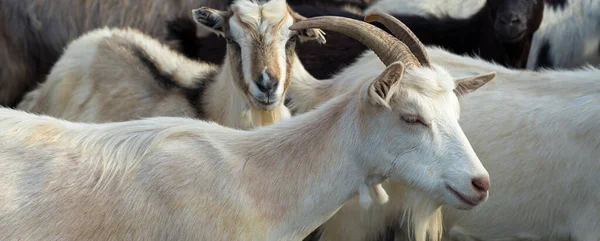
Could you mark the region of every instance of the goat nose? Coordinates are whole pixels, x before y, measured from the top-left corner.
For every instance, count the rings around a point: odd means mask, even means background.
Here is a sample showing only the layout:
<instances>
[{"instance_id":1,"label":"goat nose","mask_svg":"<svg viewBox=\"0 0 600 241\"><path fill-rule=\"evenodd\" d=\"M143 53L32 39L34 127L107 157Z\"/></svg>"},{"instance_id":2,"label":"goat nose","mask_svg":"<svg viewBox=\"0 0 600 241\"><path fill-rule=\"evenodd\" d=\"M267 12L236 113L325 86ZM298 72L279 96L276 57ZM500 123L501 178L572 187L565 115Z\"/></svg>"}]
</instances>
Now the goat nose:
<instances>
[{"instance_id":1,"label":"goat nose","mask_svg":"<svg viewBox=\"0 0 600 241\"><path fill-rule=\"evenodd\" d=\"M522 23L521 19L518 15L514 15L510 14L512 15L505 15L500 17L500 23L504 25L518 25Z\"/></svg>"},{"instance_id":2,"label":"goat nose","mask_svg":"<svg viewBox=\"0 0 600 241\"><path fill-rule=\"evenodd\" d=\"M481 176L483 177L479 177L472 179L472 184L475 190L482 193L486 193L489 189L490 185L490 180L488 176Z\"/></svg>"},{"instance_id":3,"label":"goat nose","mask_svg":"<svg viewBox=\"0 0 600 241\"><path fill-rule=\"evenodd\" d=\"M278 81L275 81L272 80L268 81L257 81L257 86L260 91L267 94L272 94L277 89L278 85Z\"/></svg>"}]
</instances>

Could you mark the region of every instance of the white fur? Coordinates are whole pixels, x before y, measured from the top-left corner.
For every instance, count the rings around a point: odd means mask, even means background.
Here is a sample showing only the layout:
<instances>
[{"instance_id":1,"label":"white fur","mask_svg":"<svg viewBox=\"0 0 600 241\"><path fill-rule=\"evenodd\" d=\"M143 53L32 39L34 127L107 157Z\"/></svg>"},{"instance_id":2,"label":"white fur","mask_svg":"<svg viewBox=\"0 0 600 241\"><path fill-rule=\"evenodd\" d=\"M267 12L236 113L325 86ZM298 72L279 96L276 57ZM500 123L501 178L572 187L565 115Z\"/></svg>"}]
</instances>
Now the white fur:
<instances>
[{"instance_id":1,"label":"white fur","mask_svg":"<svg viewBox=\"0 0 600 241\"><path fill-rule=\"evenodd\" d=\"M47 239L92 240L126 239L141 240L300 240L337 211L342 204L356 194L360 186L377 184L372 182L389 178L446 200L443 183L456 184L487 173L478 160L458 125L458 101L451 89L451 79L421 79L410 76L398 79L401 65L395 64L380 78L365 82L353 90L324 104L317 110L250 131L234 130L211 123L186 118L164 117L105 124L88 124L69 122L46 116L38 116L20 111L0 108L0 191L0 240L34 240ZM399 118L408 111L427 113L425 121L434 120L431 130L421 126L410 126ZM398 83L383 91L384 98L373 89L382 81ZM442 136L436 133L437 128L447 132Z\"/></svg>"},{"instance_id":2,"label":"white fur","mask_svg":"<svg viewBox=\"0 0 600 241\"><path fill-rule=\"evenodd\" d=\"M444 196L442 201L437 197L420 194L404 197L405 187L390 187L398 192L389 197L389 203L381 207L373 207L369 213L364 213L351 205L347 205L341 210L346 210L339 213L331 220L324 224L321 240L345 240L356 241L365 240L378 235L381 225L385 225L387 219L398 217L394 215L407 215L418 241L424 241L427 233L432 237L440 237L442 229L438 211L441 204L445 203L460 208L467 208L449 193ZM343 93L365 81L373 78L385 67L372 51L367 51L363 57L359 58L358 62L350 66L329 80L316 80L299 65L294 71L295 75L287 96L291 99L290 108L294 113L303 113L312 109L328 99ZM430 83L441 80L446 84L452 83L452 76L442 67L434 65L432 69L420 68L408 70L405 74L405 78L414 78L428 81ZM460 184L454 184L461 187L460 191L466 193L473 192L470 181L465 180ZM463 170L478 169L478 164L473 163L469 164L465 163ZM357 202L350 202L357 204L364 208L368 200L364 198ZM453 86L446 86L442 88L453 88ZM355 216L348 217L343 215Z\"/></svg>"},{"instance_id":3,"label":"white fur","mask_svg":"<svg viewBox=\"0 0 600 241\"><path fill-rule=\"evenodd\" d=\"M418 15L422 16L427 15L431 15L439 17L445 16L449 16L457 18L466 18L474 14L485 5L486 0L407 0L381 0L371 6L364 11L365 14L379 12L412 15Z\"/></svg>"},{"instance_id":4,"label":"white fur","mask_svg":"<svg viewBox=\"0 0 600 241\"><path fill-rule=\"evenodd\" d=\"M444 209L444 226L453 240L525 240L561 240L569 235L577 241L597 241L600 237L600 190L597 183L600 166L598 162L600 151L600 70L592 68L574 71L546 71L538 72L513 70L475 58L459 56L438 48L427 48L431 61L449 71L452 76L460 77L495 71L498 75L492 83L464 99L461 117L462 127L484 165L490 172L492 184L490 200L472 210L465 212L448 207ZM347 203L341 210L322 226L324 232L321 240L331 241L340 240L356 241L375 240L379 232L386 230L393 220L401 221L405 218L400 215L407 210L429 210L415 213L421 217L411 217L417 240L424 240L424 233L428 228L434 240L441 231L441 214L436 203L421 202L422 194L412 192L400 182L385 182L383 186L390 196L390 201L385 205L372 208L367 212L360 208L356 199ZM292 101L292 111L299 113L309 110L320 103L355 86L363 79L372 78L385 67L373 52L368 51L356 62L330 80L317 81L308 74L301 75L293 81L288 94Z\"/></svg>"},{"instance_id":5,"label":"white fur","mask_svg":"<svg viewBox=\"0 0 600 241\"><path fill-rule=\"evenodd\" d=\"M566 68L575 68L587 65L600 66L600 1L594 0L567 0L567 5L565 9L557 9L547 6L545 7L543 20L539 29L535 32L527 63L527 69L536 69L539 65L538 60L538 56L543 45L547 40L550 45L549 57L552 64L551 68L563 69Z\"/></svg>"}]
</instances>

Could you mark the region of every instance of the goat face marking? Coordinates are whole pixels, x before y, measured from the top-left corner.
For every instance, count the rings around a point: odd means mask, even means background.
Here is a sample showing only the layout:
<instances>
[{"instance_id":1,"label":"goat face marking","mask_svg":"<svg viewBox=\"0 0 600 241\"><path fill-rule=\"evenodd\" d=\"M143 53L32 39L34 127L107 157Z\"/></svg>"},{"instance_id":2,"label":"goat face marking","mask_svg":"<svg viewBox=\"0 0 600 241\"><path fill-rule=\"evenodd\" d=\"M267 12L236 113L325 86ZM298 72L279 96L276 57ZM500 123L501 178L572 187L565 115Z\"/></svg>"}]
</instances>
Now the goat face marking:
<instances>
[{"instance_id":1,"label":"goat face marking","mask_svg":"<svg viewBox=\"0 0 600 241\"><path fill-rule=\"evenodd\" d=\"M193 10L194 18L198 23L225 37L227 41L227 55L231 69L232 76L238 86L247 96L249 104L261 109L269 110L283 104L284 96L290 81L290 73L295 53L295 44L299 36L320 40L324 39L320 30L304 31L300 32L287 29L302 17L292 11L284 0L273 0L266 3L246 0L238 0L231 5L229 11L225 12L212 9L204 8Z\"/></svg>"}]
</instances>

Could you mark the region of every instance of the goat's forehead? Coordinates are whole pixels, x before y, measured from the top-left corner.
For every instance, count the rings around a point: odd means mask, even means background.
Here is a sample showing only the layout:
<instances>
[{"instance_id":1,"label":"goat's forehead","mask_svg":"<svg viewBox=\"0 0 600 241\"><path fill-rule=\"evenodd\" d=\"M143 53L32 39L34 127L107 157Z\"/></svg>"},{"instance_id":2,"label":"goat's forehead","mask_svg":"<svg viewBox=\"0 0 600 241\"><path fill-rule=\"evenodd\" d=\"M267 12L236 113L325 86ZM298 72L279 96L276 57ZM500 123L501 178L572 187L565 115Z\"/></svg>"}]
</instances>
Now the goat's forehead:
<instances>
[{"instance_id":1,"label":"goat's forehead","mask_svg":"<svg viewBox=\"0 0 600 241\"><path fill-rule=\"evenodd\" d=\"M256 33L264 36L273 35L279 32L285 32L284 34L291 32L288 28L294 22L290 15L287 4L284 0L273 0L263 4L252 1L242 0L243 1L238 1L231 6L233 14L229 22L232 33L238 33L241 35L250 28L254 30Z\"/></svg>"},{"instance_id":2,"label":"goat's forehead","mask_svg":"<svg viewBox=\"0 0 600 241\"><path fill-rule=\"evenodd\" d=\"M414 89L406 89L402 90L399 90L398 94L394 97L394 104L395 108L402 113L409 114L418 114L422 116L426 119L437 119L449 117L453 118L457 117L460 111L458 101L453 92L447 93L440 93L432 96L424 95L421 92Z\"/></svg>"},{"instance_id":3,"label":"goat's forehead","mask_svg":"<svg viewBox=\"0 0 600 241\"><path fill-rule=\"evenodd\" d=\"M418 112L427 115L437 115L441 112L449 111L453 113L458 113L459 109L457 99L453 91L455 84L451 75L441 67L434 65L430 68L422 68L408 69L405 73L401 81L402 88L398 89L397 100L396 100L405 111Z\"/></svg>"},{"instance_id":4,"label":"goat's forehead","mask_svg":"<svg viewBox=\"0 0 600 241\"><path fill-rule=\"evenodd\" d=\"M426 96L434 97L434 96L446 94L450 92L455 88L455 84L453 79L451 75L443 68L434 64L429 68L412 68L405 71L402 81L406 87L413 89L418 92Z\"/></svg>"}]
</instances>

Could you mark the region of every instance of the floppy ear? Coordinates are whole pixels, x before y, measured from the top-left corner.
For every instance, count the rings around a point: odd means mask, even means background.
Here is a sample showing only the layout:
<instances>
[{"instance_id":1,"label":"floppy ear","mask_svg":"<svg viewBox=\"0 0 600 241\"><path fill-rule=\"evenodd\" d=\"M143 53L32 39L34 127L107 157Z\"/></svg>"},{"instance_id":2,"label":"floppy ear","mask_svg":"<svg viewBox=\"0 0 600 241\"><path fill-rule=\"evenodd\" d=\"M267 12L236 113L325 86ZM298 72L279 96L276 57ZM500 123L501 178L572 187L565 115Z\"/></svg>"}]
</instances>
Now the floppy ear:
<instances>
[{"instance_id":1,"label":"floppy ear","mask_svg":"<svg viewBox=\"0 0 600 241\"><path fill-rule=\"evenodd\" d=\"M325 37L326 33L322 30L318 28L314 28L310 29L306 29L298 30L298 33L302 42L311 40L315 40L319 42L317 43L324 44L326 43L326 39ZM293 18L294 18L294 23L305 19L307 18L299 14L294 11L288 6L288 10Z\"/></svg>"},{"instance_id":2,"label":"floppy ear","mask_svg":"<svg viewBox=\"0 0 600 241\"><path fill-rule=\"evenodd\" d=\"M457 96L462 96L466 94L474 91L490 81L496 76L496 72L492 72L475 76L474 76L462 78L455 80L455 87L454 91Z\"/></svg>"},{"instance_id":3,"label":"floppy ear","mask_svg":"<svg viewBox=\"0 0 600 241\"><path fill-rule=\"evenodd\" d=\"M404 72L405 66L400 62L394 62L385 69L374 81L370 83L367 89L366 97L369 103L390 108L389 104L392 96L399 87Z\"/></svg>"},{"instance_id":4,"label":"floppy ear","mask_svg":"<svg viewBox=\"0 0 600 241\"><path fill-rule=\"evenodd\" d=\"M192 10L193 18L195 22L203 26L219 35L224 35L224 31L225 21L227 22L228 12L218 10L210 8L204 7Z\"/></svg>"}]
</instances>

